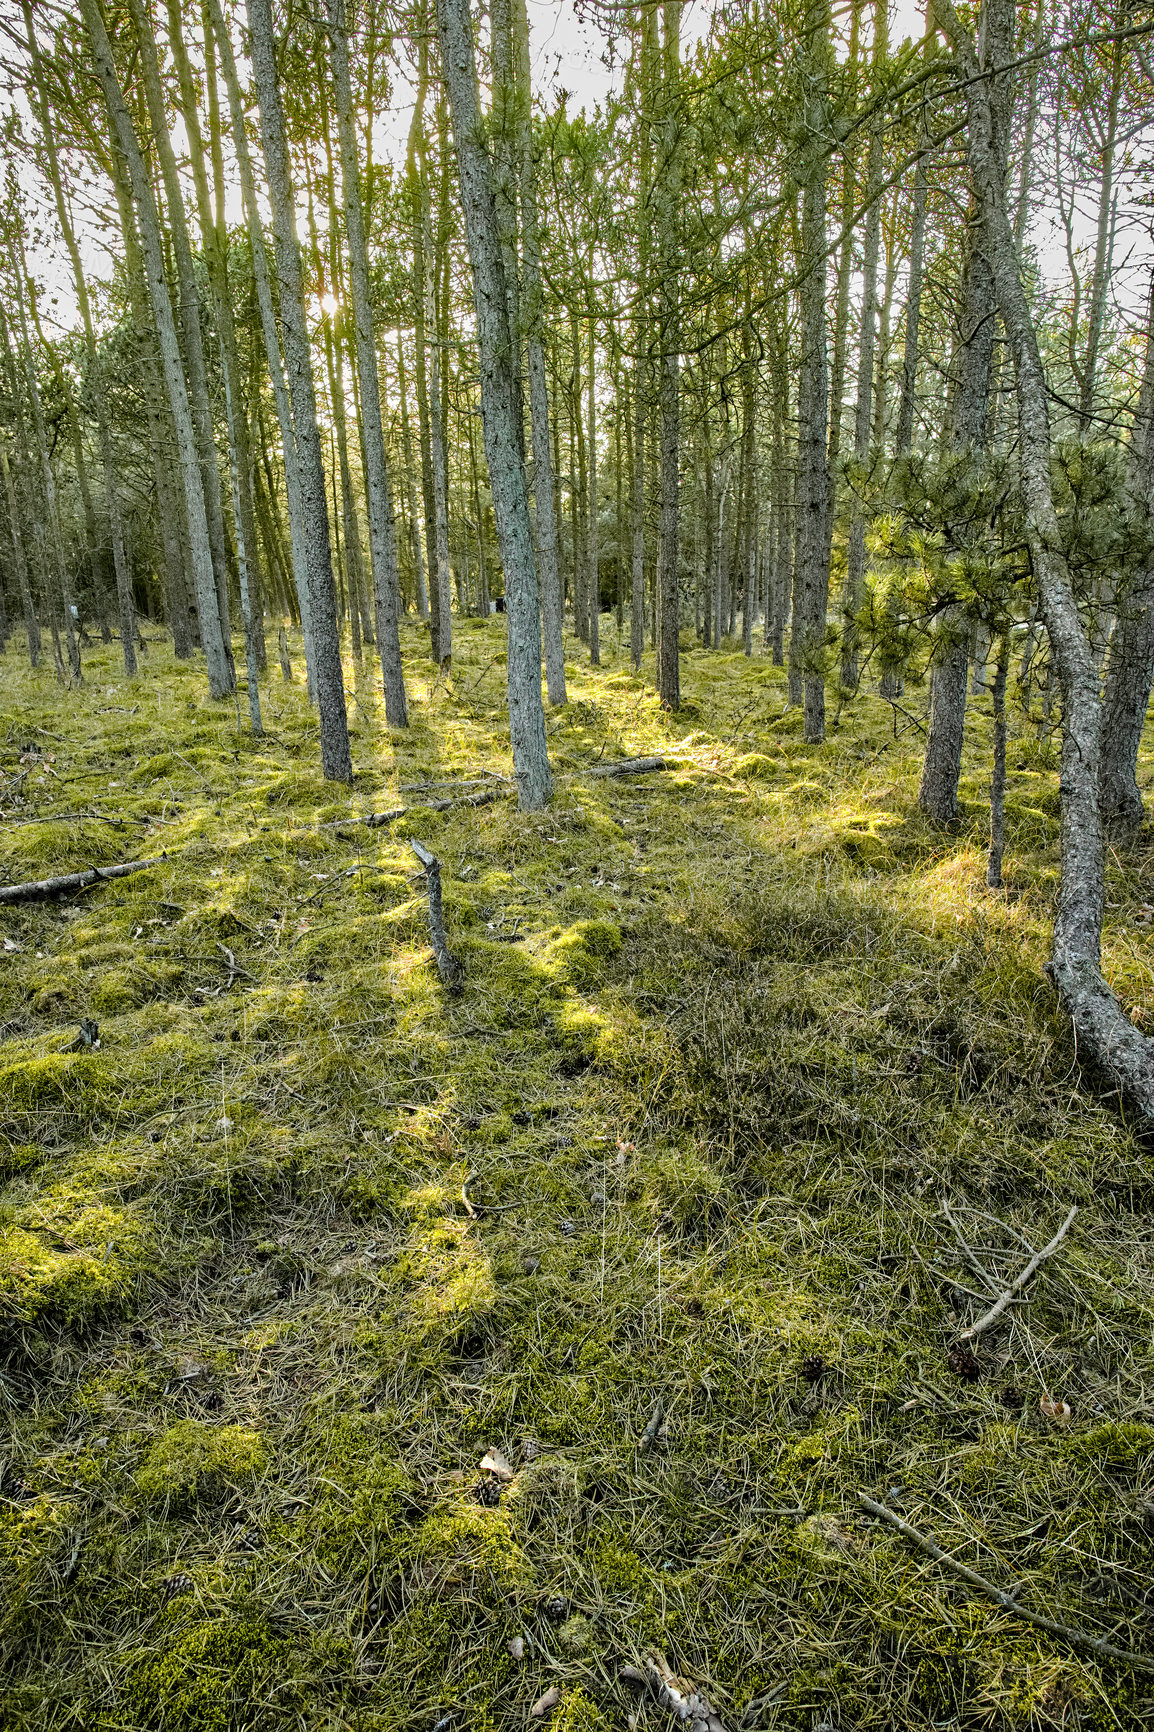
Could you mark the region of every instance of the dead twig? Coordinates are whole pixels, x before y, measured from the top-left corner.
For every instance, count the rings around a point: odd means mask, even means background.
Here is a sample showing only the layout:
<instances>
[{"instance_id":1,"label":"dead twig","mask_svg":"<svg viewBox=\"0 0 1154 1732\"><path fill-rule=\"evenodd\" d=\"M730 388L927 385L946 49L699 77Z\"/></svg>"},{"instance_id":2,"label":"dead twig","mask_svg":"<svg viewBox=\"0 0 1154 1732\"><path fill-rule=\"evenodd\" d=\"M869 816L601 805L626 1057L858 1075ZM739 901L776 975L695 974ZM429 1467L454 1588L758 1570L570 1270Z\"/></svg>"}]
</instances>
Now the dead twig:
<instances>
[{"instance_id":1,"label":"dead twig","mask_svg":"<svg viewBox=\"0 0 1154 1732\"><path fill-rule=\"evenodd\" d=\"M439 859L422 844L413 838L411 846L425 872L428 890L430 936L434 954L442 981L451 993L460 991L463 965L449 950L444 926Z\"/></svg>"},{"instance_id":2,"label":"dead twig","mask_svg":"<svg viewBox=\"0 0 1154 1732\"><path fill-rule=\"evenodd\" d=\"M1008 1612L1055 1636L1142 1671L1154 1671L1154 1659L1121 1649L1103 1639L1031 1610L944 1550L936 1542L886 1506L859 1492L858 1501L868 1512L885 1521L929 1556L990 1598Z\"/></svg>"},{"instance_id":3,"label":"dead twig","mask_svg":"<svg viewBox=\"0 0 1154 1732\"><path fill-rule=\"evenodd\" d=\"M1076 1204L1070 1210L1062 1226L1049 1243L1033 1256L1030 1261L989 1310L965 1331L960 1338L963 1342L971 1341L991 1326L1002 1314L1021 1290L1031 1279L1041 1264L1055 1252L1066 1235L1078 1212Z\"/></svg>"},{"instance_id":4,"label":"dead twig","mask_svg":"<svg viewBox=\"0 0 1154 1732\"><path fill-rule=\"evenodd\" d=\"M0 906L35 900L43 900L85 889L99 882L125 877L161 863L169 857L163 852L161 856L126 862L105 868L93 867L83 871L54 878L0 887Z\"/></svg>"}]
</instances>

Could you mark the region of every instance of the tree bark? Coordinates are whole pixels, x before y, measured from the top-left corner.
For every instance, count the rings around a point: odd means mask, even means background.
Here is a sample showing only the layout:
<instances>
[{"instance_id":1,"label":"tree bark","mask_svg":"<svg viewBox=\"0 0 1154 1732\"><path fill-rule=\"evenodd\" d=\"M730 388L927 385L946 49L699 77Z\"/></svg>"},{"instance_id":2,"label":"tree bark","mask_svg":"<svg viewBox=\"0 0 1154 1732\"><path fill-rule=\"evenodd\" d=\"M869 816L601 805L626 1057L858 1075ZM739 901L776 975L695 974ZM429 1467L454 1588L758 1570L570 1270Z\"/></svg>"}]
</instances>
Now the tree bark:
<instances>
[{"instance_id":1,"label":"tree bark","mask_svg":"<svg viewBox=\"0 0 1154 1732\"><path fill-rule=\"evenodd\" d=\"M521 809L535 810L545 806L552 793L541 692L541 642L537 571L529 513L515 368L516 363L489 158L477 92L475 60L467 0L438 0L437 8L443 63L449 92L463 212L472 271L480 355L482 421L487 462L505 576L508 639L507 684L514 766Z\"/></svg>"},{"instance_id":2,"label":"tree bark","mask_svg":"<svg viewBox=\"0 0 1154 1732\"><path fill-rule=\"evenodd\" d=\"M1127 513L1133 541L1145 551L1123 593L1116 596L1116 614L1106 665L1103 716L1102 816L1112 835L1121 841L1132 841L1146 816L1136 778L1138 753L1154 675L1154 512L1150 506L1154 493L1154 278L1152 274L1148 310L1144 372L1128 457Z\"/></svg>"},{"instance_id":3,"label":"tree bark","mask_svg":"<svg viewBox=\"0 0 1154 1732\"><path fill-rule=\"evenodd\" d=\"M307 538L296 437L272 297L272 290L245 116L232 46L219 0L206 0L224 75L244 205L264 347L280 431L289 526L290 554L304 640L309 699L317 700L316 650L313 635Z\"/></svg>"},{"instance_id":4,"label":"tree bark","mask_svg":"<svg viewBox=\"0 0 1154 1732\"><path fill-rule=\"evenodd\" d=\"M220 615L205 500L201 456L189 402L165 268L158 215L151 183L115 71L111 47L97 0L80 0L80 7L113 129L114 149L119 149L129 176L140 233L144 271L159 345L162 369L176 437L196 591L200 635L206 658L210 697L219 699L235 690L235 676Z\"/></svg>"},{"instance_id":5,"label":"tree bark","mask_svg":"<svg viewBox=\"0 0 1154 1732\"><path fill-rule=\"evenodd\" d=\"M348 248L365 461L365 478L371 558L378 625L378 642L388 726L395 728L409 725L399 637L398 608L399 589L394 512L386 458L369 281L368 260L350 82L344 0L329 0L330 37L341 164L342 190Z\"/></svg>"},{"instance_id":6,"label":"tree bark","mask_svg":"<svg viewBox=\"0 0 1154 1732\"><path fill-rule=\"evenodd\" d=\"M658 609L657 668L659 696L664 707L675 712L680 706L679 632L680 628L679 577L680 354L681 332L678 231L681 193L680 136L682 121L680 95L680 0L665 0L662 6L661 155L655 186L655 198L660 279L658 293L659 339L660 489L658 561Z\"/></svg>"},{"instance_id":7,"label":"tree bark","mask_svg":"<svg viewBox=\"0 0 1154 1732\"><path fill-rule=\"evenodd\" d=\"M248 0L253 69L259 105L263 146L276 244L282 331L300 476L300 492L308 571L308 589L320 723L322 772L327 779L349 781L352 774L325 482L305 310L301 262L282 104L275 63L273 26L269 0Z\"/></svg>"},{"instance_id":8,"label":"tree bark","mask_svg":"<svg viewBox=\"0 0 1154 1732\"><path fill-rule=\"evenodd\" d=\"M1062 690L1061 873L1048 971L1076 1031L1080 1053L1120 1097L1127 1111L1145 1126L1154 1120L1154 1045L1131 1024L1102 975L1100 949L1105 890L1103 825L1099 806L1102 734L1099 684L1088 636L1079 614L1053 498L1047 385L1007 207L1004 159L998 116L969 34L960 23L951 0L934 0L935 14L953 48L964 83L971 173L989 231L991 259L1000 309L1013 356L1019 403L1019 462L1027 538L1042 609Z\"/></svg>"}]
</instances>

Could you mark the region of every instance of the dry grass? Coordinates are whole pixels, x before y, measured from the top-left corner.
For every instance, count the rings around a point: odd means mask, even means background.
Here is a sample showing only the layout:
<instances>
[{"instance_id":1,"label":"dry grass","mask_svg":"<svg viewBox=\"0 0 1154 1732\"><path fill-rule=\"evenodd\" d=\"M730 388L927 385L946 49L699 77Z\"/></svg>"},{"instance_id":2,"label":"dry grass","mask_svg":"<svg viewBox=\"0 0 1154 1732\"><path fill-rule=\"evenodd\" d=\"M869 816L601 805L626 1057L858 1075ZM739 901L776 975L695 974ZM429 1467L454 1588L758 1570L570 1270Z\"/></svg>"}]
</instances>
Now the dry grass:
<instances>
[{"instance_id":1,"label":"dry grass","mask_svg":"<svg viewBox=\"0 0 1154 1732\"><path fill-rule=\"evenodd\" d=\"M727 1727L806 1729L1136 1727L1153 1718L1142 1677L1016 1622L859 1512L858 1491L882 1498L1028 1606L1150 1654L1153 1510L1151 1156L1086 1089L1040 969L1055 875L1056 772L1026 727L1012 745L1006 894L982 887L987 722L975 700L959 834L933 832L915 812L918 736L870 698L848 709L827 748L802 745L777 670L735 655L686 655L686 712L666 718L611 642L601 671L573 664L570 707L548 718L559 797L543 816L507 805L417 815L376 832L318 828L325 820L426 798L400 785L509 773L497 620L460 630L454 685L435 682L411 640L412 731L388 735L367 672L352 708L357 781L351 795L322 783L304 693L269 682L267 741L253 742L160 645L131 685L97 651L78 695L5 659L0 758L5 813L98 815L10 826L0 842L0 872L13 880L167 848L165 866L57 905L3 911L0 964L0 1298L6 1438L0 1496L4 1725L182 1732L240 1728L513 1728L554 1681L560 1732L670 1723L618 1677L652 1645L718 1703ZM1139 1018L1154 1010L1146 909L1153 857L1113 867L1107 966ZM979 1342L977 1382L950 1367L952 1342L1077 1203L1075 1229L1018 1305ZM450 940L468 970L462 996L446 998L431 962L411 834L442 857ZM581 777L597 757L654 752L676 758L676 771L620 785ZM496 1445L517 1469L496 1508L477 1500L478 1463ZM65 1053L81 1015L100 1021L100 1051ZM664 1414L654 1449L637 1447L657 1404ZM1070 1403L1067 1425L1045 1418L1042 1397Z\"/></svg>"}]
</instances>

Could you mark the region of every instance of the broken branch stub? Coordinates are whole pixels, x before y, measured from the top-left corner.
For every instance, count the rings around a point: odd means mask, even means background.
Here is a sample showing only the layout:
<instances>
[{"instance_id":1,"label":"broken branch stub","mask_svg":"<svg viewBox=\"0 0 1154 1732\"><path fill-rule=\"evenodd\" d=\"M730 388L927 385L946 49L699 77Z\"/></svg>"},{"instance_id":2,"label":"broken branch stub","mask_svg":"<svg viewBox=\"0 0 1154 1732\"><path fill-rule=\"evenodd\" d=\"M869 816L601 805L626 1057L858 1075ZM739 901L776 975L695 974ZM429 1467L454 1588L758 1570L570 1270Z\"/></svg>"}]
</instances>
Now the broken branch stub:
<instances>
[{"instance_id":1,"label":"broken branch stub","mask_svg":"<svg viewBox=\"0 0 1154 1732\"><path fill-rule=\"evenodd\" d=\"M448 990L454 993L460 991L464 971L462 962L449 951L444 925L440 870L440 863L436 856L417 840L412 838L411 845L425 873L428 891L430 936L435 959L443 982Z\"/></svg>"}]
</instances>

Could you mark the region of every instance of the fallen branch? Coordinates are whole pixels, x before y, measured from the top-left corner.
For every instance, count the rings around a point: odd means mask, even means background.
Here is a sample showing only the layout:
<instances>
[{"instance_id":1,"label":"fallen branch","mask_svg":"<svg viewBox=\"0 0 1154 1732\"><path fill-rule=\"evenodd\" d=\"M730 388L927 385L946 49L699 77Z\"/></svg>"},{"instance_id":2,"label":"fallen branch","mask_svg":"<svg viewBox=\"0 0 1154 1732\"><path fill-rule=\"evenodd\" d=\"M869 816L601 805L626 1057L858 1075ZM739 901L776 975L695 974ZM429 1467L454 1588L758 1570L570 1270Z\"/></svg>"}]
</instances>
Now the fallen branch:
<instances>
[{"instance_id":1,"label":"fallen branch","mask_svg":"<svg viewBox=\"0 0 1154 1732\"><path fill-rule=\"evenodd\" d=\"M1070 1210L1061 1228L1046 1246L1036 1254L989 1310L965 1331L959 1339L964 1342L971 1341L993 1324L1007 1308L1017 1294L1029 1281L1042 1263L1055 1252L1067 1233L1078 1211L1076 1204Z\"/></svg>"},{"instance_id":2,"label":"fallen branch","mask_svg":"<svg viewBox=\"0 0 1154 1732\"><path fill-rule=\"evenodd\" d=\"M54 878L0 887L0 905L47 899L85 889L99 882L125 877L161 863L168 858L166 853L160 856L123 863L105 868L93 867L84 871Z\"/></svg>"},{"instance_id":3,"label":"fallen branch","mask_svg":"<svg viewBox=\"0 0 1154 1732\"><path fill-rule=\"evenodd\" d=\"M414 838L410 844L425 872L428 890L430 935L433 951L442 980L450 992L458 992L464 970L460 961L449 950L444 926L439 859Z\"/></svg>"},{"instance_id":4,"label":"fallen branch","mask_svg":"<svg viewBox=\"0 0 1154 1732\"><path fill-rule=\"evenodd\" d=\"M607 764L595 766L577 773L597 777L614 777L667 770L672 767L662 756L621 760Z\"/></svg>"},{"instance_id":5,"label":"fallen branch","mask_svg":"<svg viewBox=\"0 0 1154 1732\"><path fill-rule=\"evenodd\" d=\"M344 817L326 822L320 828L337 830L354 826L364 826L372 829L384 827L411 813L448 810L460 806L481 807L504 797L510 797L514 791L504 786L487 785L480 794L431 801L409 807L404 806L367 814L360 817Z\"/></svg>"},{"instance_id":6,"label":"fallen branch","mask_svg":"<svg viewBox=\"0 0 1154 1732\"><path fill-rule=\"evenodd\" d=\"M1105 1640L1028 1609L1010 1595L942 1549L932 1538L914 1527L893 1511L860 1492L857 1500L870 1513L884 1520L933 1559L979 1590L1008 1612L1041 1629L1077 1645L1085 1646L1103 1657L1119 1661L1141 1671L1154 1671L1154 1659L1121 1649Z\"/></svg>"}]
</instances>

